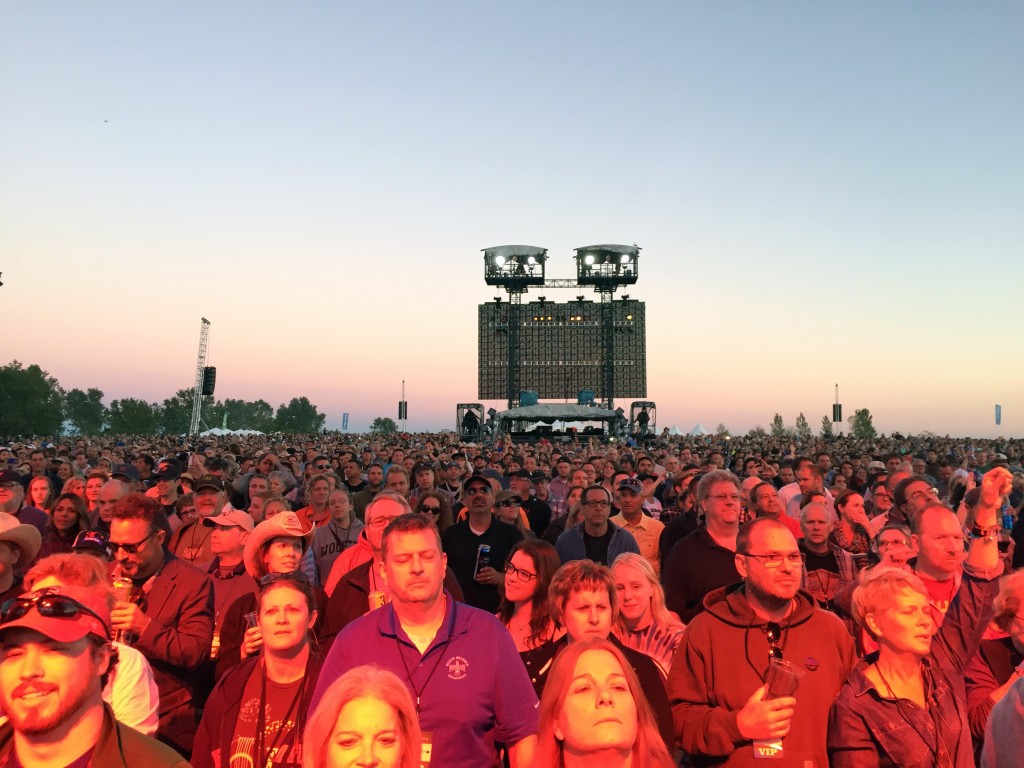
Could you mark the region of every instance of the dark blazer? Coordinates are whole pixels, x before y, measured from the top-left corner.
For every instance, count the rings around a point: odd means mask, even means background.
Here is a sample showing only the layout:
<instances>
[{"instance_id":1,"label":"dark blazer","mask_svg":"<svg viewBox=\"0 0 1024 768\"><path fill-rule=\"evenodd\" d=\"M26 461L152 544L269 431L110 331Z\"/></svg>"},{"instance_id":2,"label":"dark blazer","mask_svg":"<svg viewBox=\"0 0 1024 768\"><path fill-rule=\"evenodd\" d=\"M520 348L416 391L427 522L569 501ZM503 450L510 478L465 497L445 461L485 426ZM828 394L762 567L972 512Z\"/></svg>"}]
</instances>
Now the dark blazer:
<instances>
[{"instance_id":1,"label":"dark blazer","mask_svg":"<svg viewBox=\"0 0 1024 768\"><path fill-rule=\"evenodd\" d=\"M373 563L372 559L354 568L342 577L334 591L328 599L326 610L326 617L320 645L321 651L326 655L335 637L351 622L369 612L370 572ZM457 602L465 602L463 593L453 572L447 567L443 584Z\"/></svg>"},{"instance_id":2,"label":"dark blazer","mask_svg":"<svg viewBox=\"0 0 1024 768\"><path fill-rule=\"evenodd\" d=\"M151 623L133 644L150 662L160 695L158 738L185 755L190 754L197 721L194 703L194 673L209 657L214 629L214 599L212 583L206 573L165 551L165 561L140 605Z\"/></svg>"}]
</instances>

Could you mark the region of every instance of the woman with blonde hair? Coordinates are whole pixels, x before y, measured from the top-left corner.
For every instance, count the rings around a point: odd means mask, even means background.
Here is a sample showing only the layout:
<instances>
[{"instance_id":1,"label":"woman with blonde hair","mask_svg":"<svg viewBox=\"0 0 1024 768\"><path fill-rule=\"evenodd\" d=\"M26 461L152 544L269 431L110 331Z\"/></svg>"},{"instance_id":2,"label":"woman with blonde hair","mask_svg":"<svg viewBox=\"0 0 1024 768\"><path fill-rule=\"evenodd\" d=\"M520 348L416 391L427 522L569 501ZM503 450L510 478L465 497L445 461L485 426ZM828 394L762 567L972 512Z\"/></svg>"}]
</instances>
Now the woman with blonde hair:
<instances>
[{"instance_id":1,"label":"woman with blonde hair","mask_svg":"<svg viewBox=\"0 0 1024 768\"><path fill-rule=\"evenodd\" d=\"M81 476L76 475L66 481L62 489L62 494L73 494L78 496L85 501L86 497L86 484L85 479Z\"/></svg>"},{"instance_id":2,"label":"woman with blonde hair","mask_svg":"<svg viewBox=\"0 0 1024 768\"><path fill-rule=\"evenodd\" d=\"M620 611L613 632L624 645L647 655L657 664L662 675L666 677L676 649L684 634L685 626L677 615L666 607L664 591L651 565L643 556L633 553L623 553L616 558L611 569L617 591Z\"/></svg>"},{"instance_id":3,"label":"woman with blonde hair","mask_svg":"<svg viewBox=\"0 0 1024 768\"><path fill-rule=\"evenodd\" d=\"M420 764L421 734L412 698L406 685L393 673L373 665L362 665L349 670L327 689L310 718L305 730L302 768L359 768L370 765L380 768L417 768Z\"/></svg>"},{"instance_id":4,"label":"woman with blonde hair","mask_svg":"<svg viewBox=\"0 0 1024 768\"><path fill-rule=\"evenodd\" d=\"M864 658L851 672L830 711L827 740L829 764L841 768L866 765L889 766L935 765L950 768L971 768L975 765L963 683L965 669L977 650L993 612L992 604L1000 586L996 580L1002 569L997 545L999 528L997 513L1003 495L1011 489L1011 474L999 466L985 474L960 587L953 598L940 626L936 628L926 586L913 572L901 568L879 567L865 571L853 596L853 613L857 623L866 628L880 649ZM958 529L952 509L933 501L917 513L915 523L921 530L942 524Z\"/></svg>"},{"instance_id":5,"label":"woman with blonde hair","mask_svg":"<svg viewBox=\"0 0 1024 768\"><path fill-rule=\"evenodd\" d=\"M672 768L674 764L660 735L657 723L634 671L621 652L612 642L600 639L582 639L568 645L556 658L539 705L540 728L534 763L539 768L583 768L588 765L603 768Z\"/></svg>"}]
</instances>

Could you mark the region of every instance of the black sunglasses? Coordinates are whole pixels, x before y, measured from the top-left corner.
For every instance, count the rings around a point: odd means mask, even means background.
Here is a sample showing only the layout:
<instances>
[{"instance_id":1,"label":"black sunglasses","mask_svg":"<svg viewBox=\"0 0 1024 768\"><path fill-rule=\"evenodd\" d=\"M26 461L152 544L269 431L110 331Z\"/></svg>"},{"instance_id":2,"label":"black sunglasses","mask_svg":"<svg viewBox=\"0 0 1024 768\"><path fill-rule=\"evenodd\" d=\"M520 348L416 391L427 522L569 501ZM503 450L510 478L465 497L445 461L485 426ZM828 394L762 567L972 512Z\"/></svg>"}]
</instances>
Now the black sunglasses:
<instances>
[{"instance_id":1,"label":"black sunglasses","mask_svg":"<svg viewBox=\"0 0 1024 768\"><path fill-rule=\"evenodd\" d=\"M769 659L775 658L775 659L783 660L783 653L779 645L782 635L782 627L776 622L772 621L767 623L764 629L770 646L769 651Z\"/></svg>"},{"instance_id":2,"label":"black sunglasses","mask_svg":"<svg viewBox=\"0 0 1024 768\"><path fill-rule=\"evenodd\" d=\"M420 511L424 513L428 513L434 515L440 514L441 510L441 506L429 506L424 504L420 507Z\"/></svg>"},{"instance_id":3,"label":"black sunglasses","mask_svg":"<svg viewBox=\"0 0 1024 768\"><path fill-rule=\"evenodd\" d=\"M109 541L109 546L115 553L119 550L123 550L127 555L135 555L141 546L153 536L158 531L152 531L140 541L133 544L125 544Z\"/></svg>"},{"instance_id":4,"label":"black sunglasses","mask_svg":"<svg viewBox=\"0 0 1024 768\"><path fill-rule=\"evenodd\" d=\"M261 589L283 580L291 581L299 584L310 585L309 577L303 571L293 571L285 573L269 573L263 576L260 580L259 585Z\"/></svg>"},{"instance_id":5,"label":"black sunglasses","mask_svg":"<svg viewBox=\"0 0 1024 768\"><path fill-rule=\"evenodd\" d=\"M69 597L57 594L44 594L26 598L16 598L6 601L0 608L0 619L4 623L22 618L33 608L42 616L47 618L68 619L74 619L84 614L93 617L105 627L106 623L94 612L77 601Z\"/></svg>"}]
</instances>

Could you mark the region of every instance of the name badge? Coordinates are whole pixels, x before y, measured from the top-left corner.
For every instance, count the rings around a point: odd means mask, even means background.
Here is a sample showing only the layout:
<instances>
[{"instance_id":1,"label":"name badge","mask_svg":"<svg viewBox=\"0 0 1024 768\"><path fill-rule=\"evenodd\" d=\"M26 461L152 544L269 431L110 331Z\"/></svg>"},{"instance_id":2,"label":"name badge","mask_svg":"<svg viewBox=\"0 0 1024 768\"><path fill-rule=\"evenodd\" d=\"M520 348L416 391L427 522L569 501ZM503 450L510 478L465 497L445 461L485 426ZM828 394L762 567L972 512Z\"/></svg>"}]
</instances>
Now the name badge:
<instances>
[{"instance_id":1,"label":"name badge","mask_svg":"<svg viewBox=\"0 0 1024 768\"><path fill-rule=\"evenodd\" d=\"M422 738L421 744L420 763L419 762L420 768L429 768L432 756L432 733L424 731L420 733Z\"/></svg>"}]
</instances>

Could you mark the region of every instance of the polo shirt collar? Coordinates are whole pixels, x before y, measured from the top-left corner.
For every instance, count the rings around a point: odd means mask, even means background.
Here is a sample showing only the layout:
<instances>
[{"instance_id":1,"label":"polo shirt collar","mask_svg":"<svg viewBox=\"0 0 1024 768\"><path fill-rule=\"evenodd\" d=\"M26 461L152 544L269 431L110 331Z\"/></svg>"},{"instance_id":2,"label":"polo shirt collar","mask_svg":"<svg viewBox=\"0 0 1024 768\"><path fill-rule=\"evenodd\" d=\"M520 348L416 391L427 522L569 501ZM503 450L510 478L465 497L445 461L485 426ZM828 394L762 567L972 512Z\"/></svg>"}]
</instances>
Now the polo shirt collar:
<instances>
[{"instance_id":1,"label":"polo shirt collar","mask_svg":"<svg viewBox=\"0 0 1024 768\"><path fill-rule=\"evenodd\" d=\"M444 643L467 631L467 605L460 606L449 591L445 589L443 593L446 599L446 605L445 616L434 640L423 655L430 652L436 645ZM399 624L393 605L389 603L380 613L377 626L378 631L382 636L392 639L398 639L418 651Z\"/></svg>"}]
</instances>

